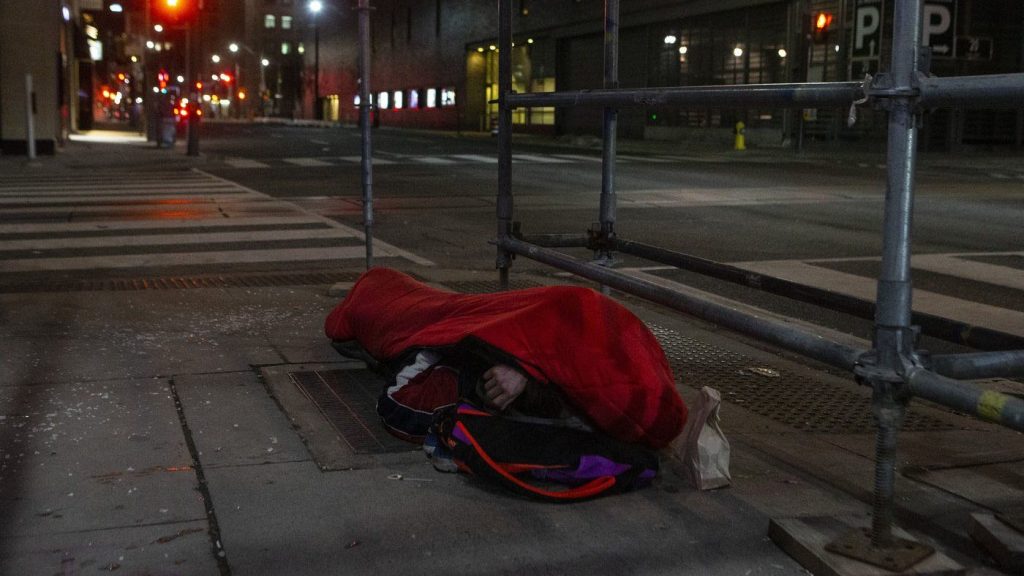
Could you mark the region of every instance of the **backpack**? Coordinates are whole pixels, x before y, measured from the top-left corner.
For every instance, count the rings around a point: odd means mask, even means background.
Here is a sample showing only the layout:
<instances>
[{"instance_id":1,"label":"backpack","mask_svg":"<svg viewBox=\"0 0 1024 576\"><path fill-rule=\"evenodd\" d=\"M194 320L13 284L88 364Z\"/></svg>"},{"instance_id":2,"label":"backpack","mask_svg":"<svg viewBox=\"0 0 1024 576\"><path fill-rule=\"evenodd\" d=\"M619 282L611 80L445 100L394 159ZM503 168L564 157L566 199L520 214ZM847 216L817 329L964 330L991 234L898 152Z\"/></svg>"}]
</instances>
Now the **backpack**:
<instances>
[{"instance_id":1,"label":"backpack","mask_svg":"<svg viewBox=\"0 0 1024 576\"><path fill-rule=\"evenodd\" d=\"M459 471L499 484L519 494L553 502L577 501L632 490L649 484L657 474L659 466L657 454L644 447L619 441L600 433L566 426L558 421L535 418L519 418L494 414L464 401L441 415L435 426L439 442L448 450Z\"/></svg>"}]
</instances>

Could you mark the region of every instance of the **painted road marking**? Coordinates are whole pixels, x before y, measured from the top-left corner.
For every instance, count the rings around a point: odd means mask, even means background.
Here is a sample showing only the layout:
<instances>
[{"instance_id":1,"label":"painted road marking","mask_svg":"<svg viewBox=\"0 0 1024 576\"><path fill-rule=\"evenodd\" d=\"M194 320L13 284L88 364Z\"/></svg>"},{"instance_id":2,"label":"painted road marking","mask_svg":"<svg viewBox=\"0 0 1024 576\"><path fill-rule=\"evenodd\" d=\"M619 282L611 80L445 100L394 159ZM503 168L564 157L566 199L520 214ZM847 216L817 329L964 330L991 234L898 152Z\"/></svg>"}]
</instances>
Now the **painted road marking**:
<instances>
[{"instance_id":1,"label":"painted road marking","mask_svg":"<svg viewBox=\"0 0 1024 576\"><path fill-rule=\"evenodd\" d=\"M841 272L815 265L804 260L782 260L778 261L738 262L731 265L753 272L782 278L803 284L857 297L869 301L875 301L877 290L877 279ZM918 289L913 291L913 306L914 310L974 325L978 325L1004 332L1024 336L1024 312L974 302ZM958 272L957 276L966 277Z\"/></svg>"},{"instance_id":2,"label":"painted road marking","mask_svg":"<svg viewBox=\"0 0 1024 576\"><path fill-rule=\"evenodd\" d=\"M284 158L283 161L290 164L305 167L316 167L335 166L330 162L329 162L315 158L308 158L304 157L302 158Z\"/></svg>"},{"instance_id":3,"label":"painted road marking","mask_svg":"<svg viewBox=\"0 0 1024 576\"><path fill-rule=\"evenodd\" d=\"M259 161L243 158L234 158L225 160L225 164L226 164L234 168L244 169L261 168L269 168L271 165Z\"/></svg>"},{"instance_id":4,"label":"painted road marking","mask_svg":"<svg viewBox=\"0 0 1024 576\"><path fill-rule=\"evenodd\" d=\"M390 165L398 163L396 161L390 160L374 157L373 157L371 162L375 165ZM341 160L352 163L361 163L362 159L362 156L342 156L337 158Z\"/></svg>"},{"instance_id":5,"label":"painted road marking","mask_svg":"<svg viewBox=\"0 0 1024 576\"><path fill-rule=\"evenodd\" d=\"M418 163L436 165L450 165L457 164L457 162L453 160L446 158L434 156L428 156L424 157L416 157L412 158L413 161Z\"/></svg>"},{"instance_id":6,"label":"painted road marking","mask_svg":"<svg viewBox=\"0 0 1024 576\"><path fill-rule=\"evenodd\" d=\"M514 160L538 163L557 164L562 164L569 163L572 161L565 159L552 157L527 154L513 154L512 157Z\"/></svg>"},{"instance_id":7,"label":"painted road marking","mask_svg":"<svg viewBox=\"0 0 1024 576\"><path fill-rule=\"evenodd\" d=\"M0 188L5 192L0 198L0 252L18 256L0 260L0 272L33 272L67 270L144 268L159 266L359 260L365 259L364 232L284 201L201 171L163 174L161 181L144 184L131 193L132 173L106 175L116 186L92 182L77 183L62 176L18 180L0 177ZM431 261L376 239L373 253L382 258L400 257L422 265L434 265ZM322 244L324 240L348 240L348 246L293 246L307 240ZM107 249L115 253L67 256L68 250ZM18 214L34 219L51 217L74 221L16 222ZM230 246L230 250L201 251L188 248L216 244ZM154 248L148 253L122 254L118 248ZM179 246L183 249L161 253L158 247ZM292 246L273 245L291 241Z\"/></svg>"},{"instance_id":8,"label":"painted road marking","mask_svg":"<svg viewBox=\"0 0 1024 576\"><path fill-rule=\"evenodd\" d=\"M498 160L497 157L471 154L454 154L449 157L466 160L472 162L476 162L490 164L498 164Z\"/></svg>"}]
</instances>

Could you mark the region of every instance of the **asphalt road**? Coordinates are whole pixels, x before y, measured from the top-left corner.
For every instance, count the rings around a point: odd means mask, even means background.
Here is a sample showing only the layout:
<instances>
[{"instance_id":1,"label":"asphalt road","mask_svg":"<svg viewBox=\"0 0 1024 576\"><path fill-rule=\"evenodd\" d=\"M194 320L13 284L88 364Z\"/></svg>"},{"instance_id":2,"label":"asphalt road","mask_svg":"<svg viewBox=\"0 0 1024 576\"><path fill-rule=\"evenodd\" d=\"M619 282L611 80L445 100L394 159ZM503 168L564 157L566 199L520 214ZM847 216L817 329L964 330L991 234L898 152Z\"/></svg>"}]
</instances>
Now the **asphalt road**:
<instances>
[{"instance_id":1,"label":"asphalt road","mask_svg":"<svg viewBox=\"0 0 1024 576\"><path fill-rule=\"evenodd\" d=\"M620 147L616 176L618 207L616 229L618 236L827 288L872 297L881 248L885 182L884 157L879 153L794 154L782 151L744 155L728 151L662 148L631 151L628 146ZM916 301L930 312L1024 336L1024 169L1013 163L949 162L948 157L924 155L918 171L913 237ZM495 235L496 141L492 138L382 129L374 131L374 234L378 238L452 268L490 269L494 262L494 248L486 243ZM263 193L290 201L355 228L362 228L359 132L353 128L331 129L232 124L206 126L203 150L210 160L205 170ZM598 197L601 186L600 149L559 147L530 140L515 143L513 177L516 216L526 233L583 233L598 217ZM798 316L868 338L871 323L686 272L667 270L655 263L620 256L617 267L652 273L786 314ZM553 271L519 258L513 269ZM934 350L956 350L938 342L925 342Z\"/></svg>"},{"instance_id":2,"label":"asphalt road","mask_svg":"<svg viewBox=\"0 0 1024 576\"><path fill-rule=\"evenodd\" d=\"M80 142L65 171L18 169L9 162L0 177L0 286L61 280L145 278L163 275L349 271L361 268L363 220L359 131L353 128L311 128L276 124L205 123L199 160L187 160L181 141L176 150L158 150L140 140L124 155L115 144ZM702 144L620 142L615 177L618 236L732 265L755 275L775 276L867 300L874 300L881 251L886 171L882 150L811 149L803 153L753 146L745 154ZM915 309L1024 338L1024 169L1018 157L924 155L918 164L913 234ZM488 135L435 133L384 128L374 131L374 238L379 265L408 263L490 273L495 262L497 141ZM591 137L568 142L516 135L513 159L514 216L525 233L584 233L598 218L602 175L599 142ZM870 339L871 321L620 254L613 266L635 276L650 275L781 314ZM554 276L564 273L520 257L512 269ZM947 344L925 340L923 346L934 351L960 350ZM584 261L594 256L584 249L566 249Z\"/></svg>"}]
</instances>

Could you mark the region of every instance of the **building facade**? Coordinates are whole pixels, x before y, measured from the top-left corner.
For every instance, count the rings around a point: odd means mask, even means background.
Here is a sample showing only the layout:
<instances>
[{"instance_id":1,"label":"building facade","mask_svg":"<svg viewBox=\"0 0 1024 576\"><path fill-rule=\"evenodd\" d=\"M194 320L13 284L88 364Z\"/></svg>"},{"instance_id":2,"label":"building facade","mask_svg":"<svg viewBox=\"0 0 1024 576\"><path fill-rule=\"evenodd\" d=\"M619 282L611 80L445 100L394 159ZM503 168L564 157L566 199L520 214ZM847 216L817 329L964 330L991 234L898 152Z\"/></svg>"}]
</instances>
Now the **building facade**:
<instances>
[{"instance_id":1,"label":"building facade","mask_svg":"<svg viewBox=\"0 0 1024 576\"><path fill-rule=\"evenodd\" d=\"M32 116L35 148L38 154L52 154L57 146L64 138L68 127L69 105L67 86L69 43L60 3L53 1L27 0L3 0L0 4L0 154L25 154L28 149L28 116ZM31 91L27 90L27 82L31 82Z\"/></svg>"},{"instance_id":2,"label":"building facade","mask_svg":"<svg viewBox=\"0 0 1024 576\"><path fill-rule=\"evenodd\" d=\"M622 4L620 22L620 84L622 88L854 80L887 69L894 0L637 0ZM378 120L383 125L487 132L495 125L497 85L497 2L493 0L374 0L371 21L372 85ZM603 0L518 0L514 2L513 88L519 92L590 89L602 87ZM762 146L791 142L797 130L808 140L873 141L885 136L885 116L866 109L854 127L845 126L847 110L697 109L649 109L621 110L618 132L629 138L663 139L729 137L737 120L746 123L748 139ZM1024 4L1014 0L926 0L924 27L931 72L941 76L1024 72ZM345 122L357 122L356 95L358 91L356 14L352 0L336 7L341 14L321 36L320 91L328 104L324 117ZM961 145L1022 146L1024 103L1019 110L941 110L925 114L923 140L927 147L951 149ZM536 109L515 111L515 129L554 134L600 134L599 109ZM825 34L813 34L811 16L824 12L831 18ZM303 61L307 72L312 64L308 50Z\"/></svg>"}]
</instances>

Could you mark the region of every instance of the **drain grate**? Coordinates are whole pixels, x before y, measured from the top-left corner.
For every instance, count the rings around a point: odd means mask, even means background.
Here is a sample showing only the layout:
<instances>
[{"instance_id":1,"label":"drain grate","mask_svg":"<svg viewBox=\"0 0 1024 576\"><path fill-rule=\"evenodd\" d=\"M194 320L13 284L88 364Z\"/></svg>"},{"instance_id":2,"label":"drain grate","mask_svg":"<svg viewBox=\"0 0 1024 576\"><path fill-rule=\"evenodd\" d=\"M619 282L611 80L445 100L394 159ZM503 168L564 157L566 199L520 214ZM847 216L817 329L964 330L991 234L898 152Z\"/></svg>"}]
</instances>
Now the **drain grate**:
<instances>
[{"instance_id":1,"label":"drain grate","mask_svg":"<svg viewBox=\"0 0 1024 576\"><path fill-rule=\"evenodd\" d=\"M0 293L37 292L119 291L251 287L267 287L330 284L338 282L354 281L359 276L359 272L307 272L303 273L283 273L243 275L177 276L91 280L59 280L47 282L37 281L20 283L0 284Z\"/></svg>"},{"instance_id":2,"label":"drain grate","mask_svg":"<svg viewBox=\"0 0 1024 576\"><path fill-rule=\"evenodd\" d=\"M314 403L323 415L356 454L367 454L410 451L413 446L388 434L380 423L376 411L376 401L383 384L377 375L367 370L327 370L318 371L290 372L289 376L302 393Z\"/></svg>"},{"instance_id":3,"label":"drain grate","mask_svg":"<svg viewBox=\"0 0 1024 576\"><path fill-rule=\"evenodd\" d=\"M698 389L706 385L719 390L724 400L737 404L751 411L797 429L810 432L845 434L873 433L876 429L871 413L871 399L805 376L773 367L764 367L763 363L741 354L719 348L681 335L673 330L650 324L651 330L662 344L674 373L684 384ZM914 431L952 430L957 428L942 420L916 412L911 407L907 412L903 430Z\"/></svg>"},{"instance_id":4,"label":"drain grate","mask_svg":"<svg viewBox=\"0 0 1024 576\"><path fill-rule=\"evenodd\" d=\"M454 281L444 282L445 286L454 291L464 293L493 293L502 291L498 281L496 280L472 280L468 281ZM516 290L540 287L543 285L534 281L519 279L510 279L508 287L512 290Z\"/></svg>"}]
</instances>

